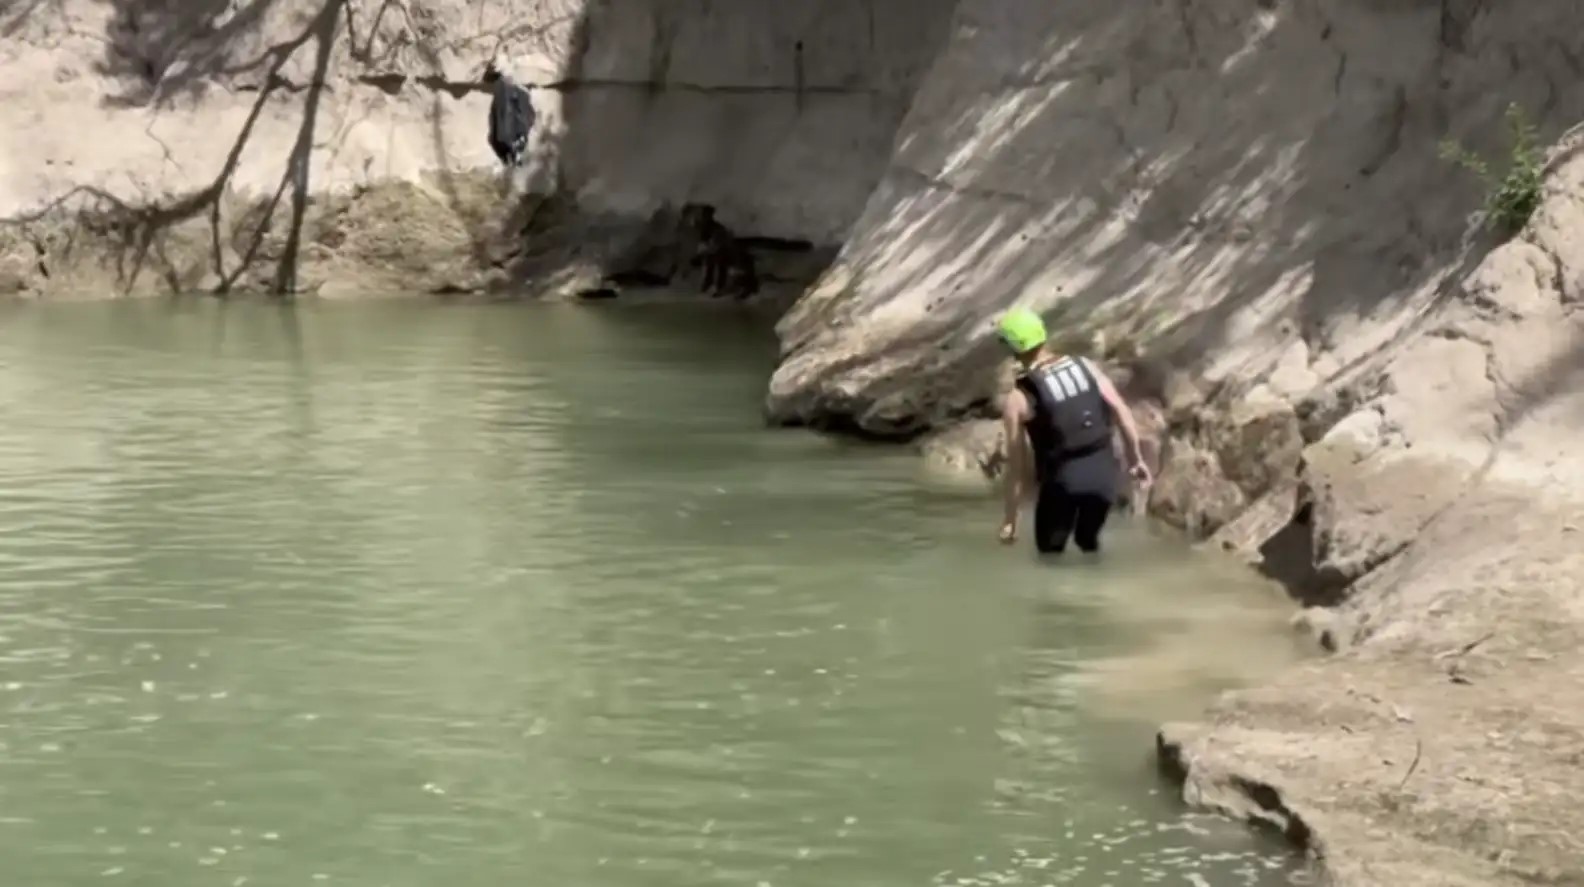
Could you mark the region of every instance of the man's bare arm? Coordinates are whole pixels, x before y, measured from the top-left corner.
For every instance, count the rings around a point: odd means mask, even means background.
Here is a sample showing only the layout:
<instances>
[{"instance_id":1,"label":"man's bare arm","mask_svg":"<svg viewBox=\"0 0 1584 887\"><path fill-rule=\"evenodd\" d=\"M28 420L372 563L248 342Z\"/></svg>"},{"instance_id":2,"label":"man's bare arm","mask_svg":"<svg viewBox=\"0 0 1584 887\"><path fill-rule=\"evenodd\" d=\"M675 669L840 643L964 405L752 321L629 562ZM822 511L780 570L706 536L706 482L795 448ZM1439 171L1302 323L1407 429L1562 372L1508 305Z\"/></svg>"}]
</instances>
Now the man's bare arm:
<instances>
[{"instance_id":1,"label":"man's bare arm","mask_svg":"<svg viewBox=\"0 0 1584 887\"><path fill-rule=\"evenodd\" d=\"M1014 390L1007 396L1003 409L1003 430L1008 459L1004 479L1004 525L1015 527L1022 496L1022 484L1026 469L1027 445L1024 434L1023 421L1027 405L1022 392Z\"/></svg>"},{"instance_id":2,"label":"man's bare arm","mask_svg":"<svg viewBox=\"0 0 1584 887\"><path fill-rule=\"evenodd\" d=\"M1140 437L1134 417L1130 408L1107 375L1091 361L1085 360L1087 366L1099 385L1101 395L1111 411L1122 431L1131 467L1144 466L1144 460Z\"/></svg>"}]
</instances>

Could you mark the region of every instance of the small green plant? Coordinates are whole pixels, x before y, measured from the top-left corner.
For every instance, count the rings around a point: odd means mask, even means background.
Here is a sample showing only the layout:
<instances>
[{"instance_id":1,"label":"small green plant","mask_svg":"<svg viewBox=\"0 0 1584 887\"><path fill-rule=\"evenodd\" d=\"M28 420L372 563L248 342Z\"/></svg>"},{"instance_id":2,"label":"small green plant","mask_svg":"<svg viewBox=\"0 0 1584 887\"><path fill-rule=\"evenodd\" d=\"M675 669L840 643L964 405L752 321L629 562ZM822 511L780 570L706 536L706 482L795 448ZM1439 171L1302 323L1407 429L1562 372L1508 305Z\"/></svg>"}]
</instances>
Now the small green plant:
<instances>
[{"instance_id":1,"label":"small green plant","mask_svg":"<svg viewBox=\"0 0 1584 887\"><path fill-rule=\"evenodd\" d=\"M1440 156L1445 160L1458 164L1478 177L1486 185L1487 193L1484 210L1486 223L1506 236L1511 236L1523 228L1539 204L1543 180L1544 160L1538 145L1538 132L1517 102L1508 105L1505 116L1512 140L1507 169L1499 178L1494 176L1487 161L1449 138L1440 144Z\"/></svg>"}]
</instances>

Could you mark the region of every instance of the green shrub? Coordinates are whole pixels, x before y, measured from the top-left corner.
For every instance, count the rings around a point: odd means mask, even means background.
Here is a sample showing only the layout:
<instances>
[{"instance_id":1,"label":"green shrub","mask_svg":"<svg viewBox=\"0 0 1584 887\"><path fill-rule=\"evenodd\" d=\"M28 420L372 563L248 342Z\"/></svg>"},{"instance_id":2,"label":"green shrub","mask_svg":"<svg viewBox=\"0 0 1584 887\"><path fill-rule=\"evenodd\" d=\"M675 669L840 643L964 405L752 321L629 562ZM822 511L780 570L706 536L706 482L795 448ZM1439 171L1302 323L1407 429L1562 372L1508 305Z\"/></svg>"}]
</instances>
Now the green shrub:
<instances>
[{"instance_id":1,"label":"green shrub","mask_svg":"<svg viewBox=\"0 0 1584 887\"><path fill-rule=\"evenodd\" d=\"M1523 228L1539 204L1543 181L1544 159L1538 147L1537 131L1519 104L1511 103L1505 114L1512 140L1507 169L1498 179L1484 159L1449 139L1441 142L1440 153L1442 159L1458 164L1476 175L1487 187L1484 211L1486 223L1504 235L1511 236Z\"/></svg>"}]
</instances>

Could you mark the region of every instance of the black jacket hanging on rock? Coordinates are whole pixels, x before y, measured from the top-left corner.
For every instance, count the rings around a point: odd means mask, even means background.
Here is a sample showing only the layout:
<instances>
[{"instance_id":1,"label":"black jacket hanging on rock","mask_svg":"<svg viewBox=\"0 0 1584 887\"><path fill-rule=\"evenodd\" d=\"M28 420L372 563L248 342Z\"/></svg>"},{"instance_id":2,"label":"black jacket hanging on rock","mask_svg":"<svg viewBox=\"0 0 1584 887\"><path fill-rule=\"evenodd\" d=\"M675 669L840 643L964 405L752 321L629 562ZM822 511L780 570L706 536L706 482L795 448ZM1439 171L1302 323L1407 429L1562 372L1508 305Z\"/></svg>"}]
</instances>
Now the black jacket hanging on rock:
<instances>
[{"instance_id":1,"label":"black jacket hanging on rock","mask_svg":"<svg viewBox=\"0 0 1584 887\"><path fill-rule=\"evenodd\" d=\"M488 138L491 149L501 161L511 166L521 164L529 133L536 118L528 93L509 77L502 75L493 83L493 94L489 114L489 131Z\"/></svg>"}]
</instances>

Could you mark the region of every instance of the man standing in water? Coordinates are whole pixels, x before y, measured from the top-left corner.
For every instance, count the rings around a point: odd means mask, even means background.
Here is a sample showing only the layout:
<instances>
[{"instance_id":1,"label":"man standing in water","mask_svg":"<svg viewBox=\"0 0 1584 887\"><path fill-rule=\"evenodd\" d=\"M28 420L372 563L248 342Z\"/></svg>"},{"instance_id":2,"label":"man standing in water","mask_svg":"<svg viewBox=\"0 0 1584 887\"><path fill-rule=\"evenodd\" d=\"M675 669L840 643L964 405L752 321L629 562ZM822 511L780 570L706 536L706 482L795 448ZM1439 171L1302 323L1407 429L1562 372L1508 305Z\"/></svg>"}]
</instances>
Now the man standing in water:
<instances>
[{"instance_id":1,"label":"man standing in water","mask_svg":"<svg viewBox=\"0 0 1584 887\"><path fill-rule=\"evenodd\" d=\"M1081 550L1094 553L1099 547L1099 535L1118 492L1121 472L1112 448L1113 426L1122 429L1131 475L1143 485L1150 483L1133 414L1108 377L1084 358L1056 354L1047 347L1047 333L1041 317L1027 309L1013 309L999 323L999 335L1023 367L1004 403L1003 420L1009 458L1005 476L1005 513L999 536L1004 544L1015 541L1024 474L1031 458L1039 490L1034 515L1035 546L1042 553L1062 553L1070 534Z\"/></svg>"}]
</instances>

